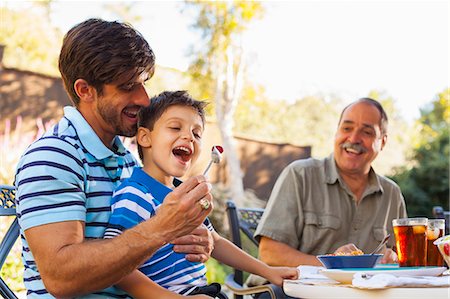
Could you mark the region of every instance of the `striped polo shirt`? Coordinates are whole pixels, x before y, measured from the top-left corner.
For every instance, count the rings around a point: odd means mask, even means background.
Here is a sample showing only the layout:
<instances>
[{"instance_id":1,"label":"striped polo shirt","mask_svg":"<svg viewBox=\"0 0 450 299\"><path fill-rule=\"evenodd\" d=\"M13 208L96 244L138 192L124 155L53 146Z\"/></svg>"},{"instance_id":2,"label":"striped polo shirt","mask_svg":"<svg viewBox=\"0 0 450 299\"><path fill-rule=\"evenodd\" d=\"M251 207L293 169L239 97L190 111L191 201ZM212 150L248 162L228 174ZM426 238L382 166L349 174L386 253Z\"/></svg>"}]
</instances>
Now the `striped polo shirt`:
<instances>
[{"instance_id":1,"label":"striped polo shirt","mask_svg":"<svg viewBox=\"0 0 450 299\"><path fill-rule=\"evenodd\" d=\"M21 237L23 246L24 280L28 298L55 298L46 291L24 235L24 230L37 226L56 222L69 221L85 221L85 239L92 239L102 238L111 213L110 203L113 192L118 186L121 180L130 176L133 168L139 163L134 157L123 145L118 136L114 140L112 149L106 147L80 113L73 107L64 107L64 117L29 147L19 161L15 181L17 192L17 211L21 232ZM125 293L112 287L81 298L129 298Z\"/></svg>"},{"instance_id":2,"label":"striped polo shirt","mask_svg":"<svg viewBox=\"0 0 450 299\"><path fill-rule=\"evenodd\" d=\"M125 230L135 226L141 222L146 220L154 216L158 208L162 203L167 194L172 190L153 178L141 169L137 167L133 172L132 176L123 182L113 195L111 204L112 212L109 225L105 232L105 238L111 238L121 234ZM155 282L164 287L174 292L188 294L194 287L206 285L206 269L203 263L191 262L185 259L185 254L173 252L173 244L167 244L154 253L150 258L139 267L139 270ZM207 217L204 224L210 231L213 231L213 226Z\"/></svg>"}]
</instances>

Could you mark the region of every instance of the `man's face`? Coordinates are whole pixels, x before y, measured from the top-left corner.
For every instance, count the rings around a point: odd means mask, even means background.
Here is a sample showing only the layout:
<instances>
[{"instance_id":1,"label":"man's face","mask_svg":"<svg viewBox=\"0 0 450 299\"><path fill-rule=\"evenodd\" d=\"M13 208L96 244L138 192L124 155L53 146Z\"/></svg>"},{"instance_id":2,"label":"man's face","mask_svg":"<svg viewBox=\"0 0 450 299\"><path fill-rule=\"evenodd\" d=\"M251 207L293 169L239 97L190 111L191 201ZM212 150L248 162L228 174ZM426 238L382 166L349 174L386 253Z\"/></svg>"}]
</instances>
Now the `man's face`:
<instances>
[{"instance_id":1,"label":"man's face","mask_svg":"<svg viewBox=\"0 0 450 299\"><path fill-rule=\"evenodd\" d=\"M105 84L103 87L103 94L98 98L97 105L97 112L100 117L103 129L110 134L131 137L135 135L137 131L137 117L139 109L142 107L148 106L150 102L148 95L145 89L144 84L147 79L145 74L127 83L117 85L113 84Z\"/></svg>"},{"instance_id":2,"label":"man's face","mask_svg":"<svg viewBox=\"0 0 450 299\"><path fill-rule=\"evenodd\" d=\"M339 171L348 174L367 174L373 161L384 146L387 136L381 133L380 121L382 116L376 107L364 102L360 102L352 105L344 111L335 136L334 151L334 155Z\"/></svg>"}]
</instances>

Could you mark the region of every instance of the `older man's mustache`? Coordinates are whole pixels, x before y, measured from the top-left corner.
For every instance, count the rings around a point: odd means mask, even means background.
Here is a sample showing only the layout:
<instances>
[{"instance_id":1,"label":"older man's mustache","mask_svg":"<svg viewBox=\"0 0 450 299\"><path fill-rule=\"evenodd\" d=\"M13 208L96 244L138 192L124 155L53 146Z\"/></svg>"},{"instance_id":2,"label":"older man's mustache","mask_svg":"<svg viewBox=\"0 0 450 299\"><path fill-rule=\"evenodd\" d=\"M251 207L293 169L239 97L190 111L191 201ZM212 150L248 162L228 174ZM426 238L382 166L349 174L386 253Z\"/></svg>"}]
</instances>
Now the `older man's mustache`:
<instances>
[{"instance_id":1,"label":"older man's mustache","mask_svg":"<svg viewBox=\"0 0 450 299\"><path fill-rule=\"evenodd\" d=\"M357 143L346 142L341 145L341 147L345 150L351 150L357 152L359 155L359 153L363 153L367 152L367 149L366 149L361 145Z\"/></svg>"}]
</instances>

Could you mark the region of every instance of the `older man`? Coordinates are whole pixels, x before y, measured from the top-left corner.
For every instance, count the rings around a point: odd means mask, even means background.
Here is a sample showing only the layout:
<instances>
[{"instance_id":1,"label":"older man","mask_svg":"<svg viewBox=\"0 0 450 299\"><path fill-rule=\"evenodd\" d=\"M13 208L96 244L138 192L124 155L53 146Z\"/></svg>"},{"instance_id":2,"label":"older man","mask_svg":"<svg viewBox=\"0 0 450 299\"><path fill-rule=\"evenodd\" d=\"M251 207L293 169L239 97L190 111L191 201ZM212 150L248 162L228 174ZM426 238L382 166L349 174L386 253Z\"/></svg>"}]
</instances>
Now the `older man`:
<instances>
[{"instance_id":1,"label":"older man","mask_svg":"<svg viewBox=\"0 0 450 299\"><path fill-rule=\"evenodd\" d=\"M315 255L337 252L348 252L358 249L371 253L389 232L393 237L392 219L406 217L405 203L399 187L391 180L375 173L371 164L386 144L388 117L379 102L369 98L362 98L346 107L342 112L335 138L334 153L322 160L314 159L298 160L286 167L276 182L261 222L254 235L260 240L259 253L262 260L271 265L297 266L302 265L321 265ZM390 249L394 244L394 238L390 238L387 248L383 248L383 262L393 262L397 255Z\"/></svg>"}]
</instances>

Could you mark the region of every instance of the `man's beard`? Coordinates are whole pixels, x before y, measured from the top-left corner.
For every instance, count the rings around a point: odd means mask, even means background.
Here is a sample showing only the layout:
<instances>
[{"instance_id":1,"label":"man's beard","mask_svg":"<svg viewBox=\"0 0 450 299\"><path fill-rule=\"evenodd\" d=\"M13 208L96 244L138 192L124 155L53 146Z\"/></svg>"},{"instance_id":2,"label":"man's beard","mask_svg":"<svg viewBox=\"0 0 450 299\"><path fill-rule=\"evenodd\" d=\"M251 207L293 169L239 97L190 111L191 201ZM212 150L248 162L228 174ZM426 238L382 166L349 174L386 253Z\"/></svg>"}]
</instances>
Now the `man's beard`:
<instances>
[{"instance_id":1,"label":"man's beard","mask_svg":"<svg viewBox=\"0 0 450 299\"><path fill-rule=\"evenodd\" d=\"M103 105L99 103L97 107L100 115L109 126L114 130L115 134L119 136L130 137L134 137L137 132L137 123L127 128L124 126L120 116L121 112L118 115L113 106Z\"/></svg>"}]
</instances>

